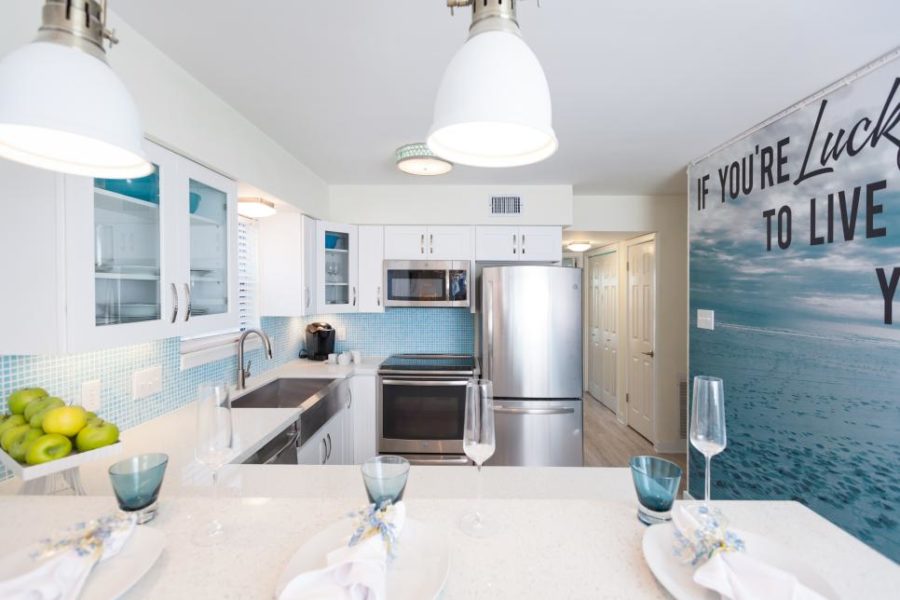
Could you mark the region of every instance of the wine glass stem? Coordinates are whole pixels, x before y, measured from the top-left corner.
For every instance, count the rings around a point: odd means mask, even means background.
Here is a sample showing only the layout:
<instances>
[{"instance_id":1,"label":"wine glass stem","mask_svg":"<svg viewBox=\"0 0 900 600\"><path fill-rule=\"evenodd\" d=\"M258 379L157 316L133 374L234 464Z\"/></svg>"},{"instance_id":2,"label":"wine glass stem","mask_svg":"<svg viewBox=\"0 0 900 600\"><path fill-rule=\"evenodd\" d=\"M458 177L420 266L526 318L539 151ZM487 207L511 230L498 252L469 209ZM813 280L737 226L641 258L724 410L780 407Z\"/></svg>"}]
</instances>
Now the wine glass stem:
<instances>
[{"instance_id":1,"label":"wine glass stem","mask_svg":"<svg viewBox=\"0 0 900 600\"><path fill-rule=\"evenodd\" d=\"M477 476L477 490L476 511L475 515L477 523L480 525L482 521L482 504L483 486L482 465L478 463L477 468L478 471Z\"/></svg>"},{"instance_id":2,"label":"wine glass stem","mask_svg":"<svg viewBox=\"0 0 900 600\"><path fill-rule=\"evenodd\" d=\"M711 455L705 455L706 462L705 475L705 498L704 502L708 507L711 497Z\"/></svg>"}]
</instances>

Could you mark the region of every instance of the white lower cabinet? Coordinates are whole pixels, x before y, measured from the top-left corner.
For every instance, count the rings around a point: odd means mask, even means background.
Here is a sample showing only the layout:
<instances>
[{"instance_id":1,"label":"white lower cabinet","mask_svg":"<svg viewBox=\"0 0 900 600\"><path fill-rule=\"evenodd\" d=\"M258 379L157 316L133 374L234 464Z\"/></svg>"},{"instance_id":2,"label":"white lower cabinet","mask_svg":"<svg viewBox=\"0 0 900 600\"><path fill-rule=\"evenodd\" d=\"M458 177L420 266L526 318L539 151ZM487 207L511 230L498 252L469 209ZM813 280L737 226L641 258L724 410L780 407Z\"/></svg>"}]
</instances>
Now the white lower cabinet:
<instances>
[{"instance_id":1,"label":"white lower cabinet","mask_svg":"<svg viewBox=\"0 0 900 600\"><path fill-rule=\"evenodd\" d=\"M335 415L311 438L298 449L298 463L306 465L332 465L353 464L353 437L352 422L350 411L346 408ZM349 427L347 421L351 421Z\"/></svg>"},{"instance_id":2,"label":"white lower cabinet","mask_svg":"<svg viewBox=\"0 0 900 600\"><path fill-rule=\"evenodd\" d=\"M377 454L376 411L376 377L372 375L356 375L350 379L350 387L352 400L349 415L352 422L353 452L352 463L361 464Z\"/></svg>"}]
</instances>

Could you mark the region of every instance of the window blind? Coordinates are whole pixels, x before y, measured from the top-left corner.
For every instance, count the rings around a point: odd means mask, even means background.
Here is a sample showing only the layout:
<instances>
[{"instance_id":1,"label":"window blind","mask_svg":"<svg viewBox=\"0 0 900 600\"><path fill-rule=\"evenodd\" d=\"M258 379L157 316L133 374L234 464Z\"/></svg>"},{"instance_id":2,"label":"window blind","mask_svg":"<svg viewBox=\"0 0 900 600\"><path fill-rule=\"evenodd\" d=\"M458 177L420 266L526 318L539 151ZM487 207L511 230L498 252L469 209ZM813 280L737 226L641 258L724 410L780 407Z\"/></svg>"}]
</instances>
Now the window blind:
<instances>
[{"instance_id":1,"label":"window blind","mask_svg":"<svg viewBox=\"0 0 900 600\"><path fill-rule=\"evenodd\" d=\"M260 324L259 314L258 281L258 229L256 221L240 217L238 223L238 245L237 249L238 271L238 303L240 330L243 331L249 328L258 328Z\"/></svg>"}]
</instances>

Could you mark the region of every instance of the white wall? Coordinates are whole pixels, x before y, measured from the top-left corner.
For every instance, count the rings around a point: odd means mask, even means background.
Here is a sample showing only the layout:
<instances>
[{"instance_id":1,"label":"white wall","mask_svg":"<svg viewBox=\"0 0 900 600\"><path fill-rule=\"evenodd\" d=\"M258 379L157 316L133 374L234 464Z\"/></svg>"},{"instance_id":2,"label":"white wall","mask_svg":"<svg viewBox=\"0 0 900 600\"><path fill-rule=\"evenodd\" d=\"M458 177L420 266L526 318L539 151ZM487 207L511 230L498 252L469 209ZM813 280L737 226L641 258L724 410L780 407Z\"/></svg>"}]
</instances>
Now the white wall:
<instances>
[{"instance_id":1,"label":"white wall","mask_svg":"<svg viewBox=\"0 0 900 600\"><path fill-rule=\"evenodd\" d=\"M617 232L652 232L656 234L657 252L657 336L655 352L657 375L656 414L656 445L659 450L672 451L683 447L680 431L680 411L677 382L687 373L687 320L688 268L687 201L684 196L575 196L573 204L573 229L588 231ZM620 302L624 303L624 288L622 276L625 271L627 242L619 242ZM620 359L618 374L620 416L624 411L625 363ZM624 329L620 326L620 354L624 356L623 347Z\"/></svg>"},{"instance_id":2,"label":"white wall","mask_svg":"<svg viewBox=\"0 0 900 600\"><path fill-rule=\"evenodd\" d=\"M109 50L109 62L136 99L147 136L182 154L205 164L236 180L249 184L294 205L315 216L327 216L328 190L324 182L285 150L115 15L110 14L110 24L116 31L121 43ZM3 16L0 20L0 57L32 40L40 24L41 1L4 2ZM65 110L65 99L60 97L60 110Z\"/></svg>"},{"instance_id":3,"label":"white wall","mask_svg":"<svg viewBox=\"0 0 900 600\"><path fill-rule=\"evenodd\" d=\"M572 223L573 213L572 187L568 185L531 186L513 185L501 186L422 185L390 186L334 185L330 187L331 199L331 220L364 224L475 224L568 225ZM491 217L490 212L490 198L494 195L520 195L523 200L523 213L516 217Z\"/></svg>"}]
</instances>

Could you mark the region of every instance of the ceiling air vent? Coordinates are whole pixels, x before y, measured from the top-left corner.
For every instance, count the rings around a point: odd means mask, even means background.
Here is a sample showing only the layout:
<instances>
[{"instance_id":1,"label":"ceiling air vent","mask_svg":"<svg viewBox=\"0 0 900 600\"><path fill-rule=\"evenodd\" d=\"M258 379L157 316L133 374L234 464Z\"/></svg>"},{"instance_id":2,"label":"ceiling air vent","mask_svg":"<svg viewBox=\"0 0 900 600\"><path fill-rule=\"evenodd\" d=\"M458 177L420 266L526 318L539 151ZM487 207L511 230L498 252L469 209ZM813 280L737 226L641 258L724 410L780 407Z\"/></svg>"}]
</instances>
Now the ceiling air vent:
<instances>
[{"instance_id":1,"label":"ceiling air vent","mask_svg":"<svg viewBox=\"0 0 900 600\"><path fill-rule=\"evenodd\" d=\"M522 212L522 200L520 196L491 196L491 209L490 211L492 216L499 216L520 215Z\"/></svg>"}]
</instances>

